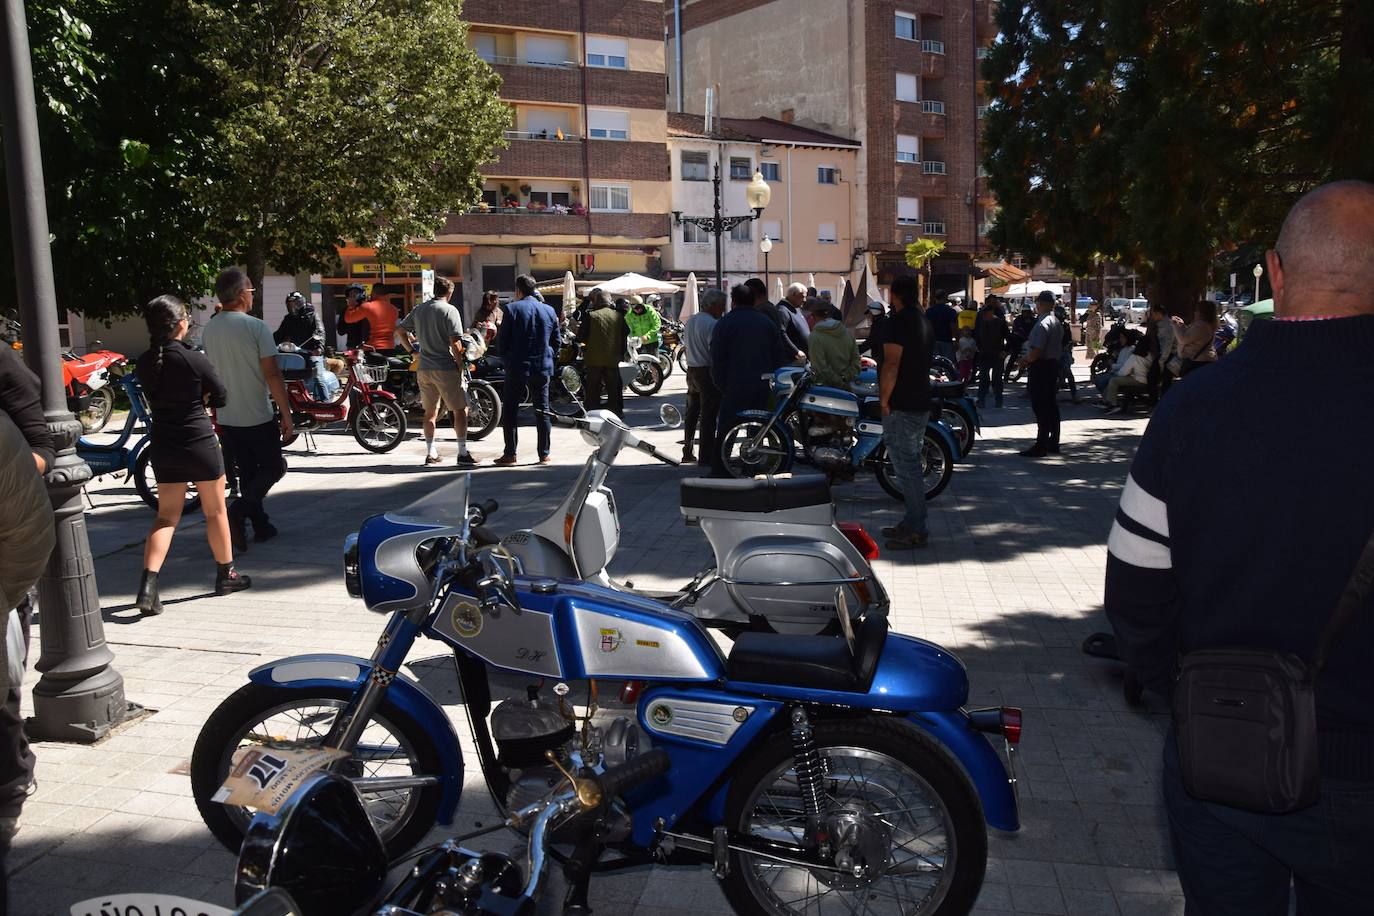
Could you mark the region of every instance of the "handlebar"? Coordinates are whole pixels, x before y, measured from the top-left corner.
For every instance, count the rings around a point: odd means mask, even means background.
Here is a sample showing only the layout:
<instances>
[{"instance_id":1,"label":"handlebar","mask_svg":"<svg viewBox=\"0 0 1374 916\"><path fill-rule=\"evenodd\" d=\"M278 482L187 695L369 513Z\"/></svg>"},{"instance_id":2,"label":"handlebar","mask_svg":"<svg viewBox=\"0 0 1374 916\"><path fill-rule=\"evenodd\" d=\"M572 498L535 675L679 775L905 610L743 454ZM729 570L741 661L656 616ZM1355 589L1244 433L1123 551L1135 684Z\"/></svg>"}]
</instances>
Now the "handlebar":
<instances>
[{"instance_id":1,"label":"handlebar","mask_svg":"<svg viewBox=\"0 0 1374 916\"><path fill-rule=\"evenodd\" d=\"M655 749L635 757L626 763L608 770L595 778L601 790L602 798L609 801L667 772L672 761L664 749Z\"/></svg>"},{"instance_id":2,"label":"handlebar","mask_svg":"<svg viewBox=\"0 0 1374 916\"><path fill-rule=\"evenodd\" d=\"M641 439L637 447L641 451L670 466L679 467L681 462L662 452L650 443Z\"/></svg>"}]
</instances>

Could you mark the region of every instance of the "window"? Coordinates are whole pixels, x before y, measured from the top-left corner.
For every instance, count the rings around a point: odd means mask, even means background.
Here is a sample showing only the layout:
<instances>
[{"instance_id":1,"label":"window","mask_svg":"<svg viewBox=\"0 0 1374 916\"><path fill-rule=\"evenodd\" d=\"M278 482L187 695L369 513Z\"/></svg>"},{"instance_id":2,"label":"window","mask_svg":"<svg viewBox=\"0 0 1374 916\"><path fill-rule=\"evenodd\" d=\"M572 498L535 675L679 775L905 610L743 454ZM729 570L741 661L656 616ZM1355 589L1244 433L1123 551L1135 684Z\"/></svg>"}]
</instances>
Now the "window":
<instances>
[{"instance_id":1,"label":"window","mask_svg":"<svg viewBox=\"0 0 1374 916\"><path fill-rule=\"evenodd\" d=\"M571 133L571 112L567 109L555 109L525 108L522 112L524 116L525 129L531 139L559 139L560 132L564 138Z\"/></svg>"},{"instance_id":2,"label":"window","mask_svg":"<svg viewBox=\"0 0 1374 916\"><path fill-rule=\"evenodd\" d=\"M780 164L775 162L769 162L765 161L760 163L760 171L764 180L768 182L775 182L780 181Z\"/></svg>"},{"instance_id":3,"label":"window","mask_svg":"<svg viewBox=\"0 0 1374 916\"><path fill-rule=\"evenodd\" d=\"M572 55L567 38L530 35L525 38L525 63L532 65L553 66L562 66L570 62Z\"/></svg>"},{"instance_id":4,"label":"window","mask_svg":"<svg viewBox=\"0 0 1374 916\"><path fill-rule=\"evenodd\" d=\"M557 206L570 207L570 192L562 191L533 190L528 195L529 202L541 204L546 208Z\"/></svg>"},{"instance_id":5,"label":"window","mask_svg":"<svg viewBox=\"0 0 1374 916\"><path fill-rule=\"evenodd\" d=\"M683 181L706 181L710 180L709 172L710 168L710 160L709 153L684 151L681 154L681 176Z\"/></svg>"},{"instance_id":6,"label":"window","mask_svg":"<svg viewBox=\"0 0 1374 916\"><path fill-rule=\"evenodd\" d=\"M590 210L597 212L630 212L630 190L629 186L603 185L594 185L590 189Z\"/></svg>"},{"instance_id":7,"label":"window","mask_svg":"<svg viewBox=\"0 0 1374 916\"><path fill-rule=\"evenodd\" d=\"M588 120L588 136L595 139L622 140L629 140L629 112L622 110L589 108L587 116Z\"/></svg>"},{"instance_id":8,"label":"window","mask_svg":"<svg viewBox=\"0 0 1374 916\"><path fill-rule=\"evenodd\" d=\"M730 157L730 176L731 180L742 180L747 181L752 179L753 170L752 165L752 160L748 158Z\"/></svg>"},{"instance_id":9,"label":"window","mask_svg":"<svg viewBox=\"0 0 1374 916\"><path fill-rule=\"evenodd\" d=\"M896 73L896 100L914 102L919 100L918 79L914 74Z\"/></svg>"},{"instance_id":10,"label":"window","mask_svg":"<svg viewBox=\"0 0 1374 916\"><path fill-rule=\"evenodd\" d=\"M741 242L748 242L752 240L752 220L737 224L729 230L729 237L732 241Z\"/></svg>"},{"instance_id":11,"label":"window","mask_svg":"<svg viewBox=\"0 0 1374 916\"><path fill-rule=\"evenodd\" d=\"M591 67L623 69L627 69L628 43L626 39L608 38L587 36L587 65Z\"/></svg>"},{"instance_id":12,"label":"window","mask_svg":"<svg viewBox=\"0 0 1374 916\"><path fill-rule=\"evenodd\" d=\"M832 222L821 222L818 227L818 242L822 244L838 244L836 223Z\"/></svg>"},{"instance_id":13,"label":"window","mask_svg":"<svg viewBox=\"0 0 1374 916\"><path fill-rule=\"evenodd\" d=\"M489 34L472 34L472 46L477 56L489 63L495 62L497 54L496 36Z\"/></svg>"},{"instance_id":14,"label":"window","mask_svg":"<svg viewBox=\"0 0 1374 916\"><path fill-rule=\"evenodd\" d=\"M920 220L919 215L919 200L915 198L898 197L898 224L910 225L919 224Z\"/></svg>"},{"instance_id":15,"label":"window","mask_svg":"<svg viewBox=\"0 0 1374 916\"><path fill-rule=\"evenodd\" d=\"M838 184L838 170L833 167L818 167L817 172L817 179L819 184Z\"/></svg>"},{"instance_id":16,"label":"window","mask_svg":"<svg viewBox=\"0 0 1374 916\"><path fill-rule=\"evenodd\" d=\"M1018 269L1023 271L1027 269L1028 265L1027 259L1022 256L1016 256L1012 258L1012 265Z\"/></svg>"},{"instance_id":17,"label":"window","mask_svg":"<svg viewBox=\"0 0 1374 916\"><path fill-rule=\"evenodd\" d=\"M909 162L914 163L919 161L919 142L917 136L905 135L897 135L897 161L902 162Z\"/></svg>"},{"instance_id":18,"label":"window","mask_svg":"<svg viewBox=\"0 0 1374 916\"><path fill-rule=\"evenodd\" d=\"M481 201L494 209L500 205L499 193L498 189L492 188L490 189L483 189L481 197Z\"/></svg>"},{"instance_id":19,"label":"window","mask_svg":"<svg viewBox=\"0 0 1374 916\"><path fill-rule=\"evenodd\" d=\"M917 35L917 25L915 16L897 11L896 16L896 37L908 40L915 40Z\"/></svg>"},{"instance_id":20,"label":"window","mask_svg":"<svg viewBox=\"0 0 1374 916\"><path fill-rule=\"evenodd\" d=\"M684 244L697 244L704 245L709 243L710 237L708 233L703 229L695 224L684 222L682 225L682 240Z\"/></svg>"},{"instance_id":21,"label":"window","mask_svg":"<svg viewBox=\"0 0 1374 916\"><path fill-rule=\"evenodd\" d=\"M782 229L782 225L780 221L761 221L761 228L762 235L767 236L773 243L778 244L783 243Z\"/></svg>"}]
</instances>

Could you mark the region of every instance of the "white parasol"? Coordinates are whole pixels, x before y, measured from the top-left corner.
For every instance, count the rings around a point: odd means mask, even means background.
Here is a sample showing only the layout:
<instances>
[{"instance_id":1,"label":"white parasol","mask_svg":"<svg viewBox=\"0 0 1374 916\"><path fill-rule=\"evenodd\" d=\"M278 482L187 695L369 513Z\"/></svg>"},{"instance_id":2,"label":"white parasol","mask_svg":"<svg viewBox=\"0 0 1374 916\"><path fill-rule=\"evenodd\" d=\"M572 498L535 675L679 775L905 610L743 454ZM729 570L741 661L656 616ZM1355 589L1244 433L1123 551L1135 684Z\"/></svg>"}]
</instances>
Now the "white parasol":
<instances>
[{"instance_id":1,"label":"white parasol","mask_svg":"<svg viewBox=\"0 0 1374 916\"><path fill-rule=\"evenodd\" d=\"M596 287L608 293L614 297L622 296L656 294L669 295L678 291L679 287L675 284L649 278L639 274L631 272L623 275L612 280L596 283Z\"/></svg>"},{"instance_id":2,"label":"white parasol","mask_svg":"<svg viewBox=\"0 0 1374 916\"><path fill-rule=\"evenodd\" d=\"M777 292L776 297L776 301L781 302L785 296L784 285L781 276L776 278L776 286Z\"/></svg>"},{"instance_id":3,"label":"white parasol","mask_svg":"<svg viewBox=\"0 0 1374 916\"><path fill-rule=\"evenodd\" d=\"M689 273L687 278L683 305L678 318L679 322L684 323L699 311L698 292L698 283L694 273Z\"/></svg>"},{"instance_id":4,"label":"white parasol","mask_svg":"<svg viewBox=\"0 0 1374 916\"><path fill-rule=\"evenodd\" d=\"M576 286L576 282L573 272L570 270L565 273L563 280L563 308L565 312L569 311L575 308L578 302L578 296Z\"/></svg>"}]
</instances>

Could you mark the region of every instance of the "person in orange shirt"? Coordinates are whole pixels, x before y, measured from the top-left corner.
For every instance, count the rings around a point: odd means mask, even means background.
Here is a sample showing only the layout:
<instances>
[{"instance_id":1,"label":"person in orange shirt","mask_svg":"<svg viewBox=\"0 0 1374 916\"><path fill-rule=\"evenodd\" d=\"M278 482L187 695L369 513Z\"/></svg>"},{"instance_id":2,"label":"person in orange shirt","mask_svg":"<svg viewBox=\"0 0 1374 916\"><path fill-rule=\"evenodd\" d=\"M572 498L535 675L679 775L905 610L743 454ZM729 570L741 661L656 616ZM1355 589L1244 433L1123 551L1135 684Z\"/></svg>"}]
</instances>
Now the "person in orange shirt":
<instances>
[{"instance_id":1,"label":"person in orange shirt","mask_svg":"<svg viewBox=\"0 0 1374 916\"><path fill-rule=\"evenodd\" d=\"M374 284L371 295L368 300L351 304L344 314L345 322L351 323L363 320L368 322L370 332L366 344L381 354L389 356L394 354L396 347L394 336L399 313L386 297L387 291L381 284Z\"/></svg>"}]
</instances>

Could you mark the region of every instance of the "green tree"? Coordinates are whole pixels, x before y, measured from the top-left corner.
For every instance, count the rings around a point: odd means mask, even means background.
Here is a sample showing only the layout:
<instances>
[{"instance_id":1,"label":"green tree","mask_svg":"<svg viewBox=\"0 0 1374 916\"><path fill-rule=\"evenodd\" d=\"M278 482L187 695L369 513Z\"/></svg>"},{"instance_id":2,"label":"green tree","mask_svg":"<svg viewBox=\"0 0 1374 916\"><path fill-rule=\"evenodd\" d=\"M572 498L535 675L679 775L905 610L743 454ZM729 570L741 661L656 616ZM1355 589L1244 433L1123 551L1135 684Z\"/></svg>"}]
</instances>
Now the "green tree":
<instances>
[{"instance_id":1,"label":"green tree","mask_svg":"<svg viewBox=\"0 0 1374 916\"><path fill-rule=\"evenodd\" d=\"M182 0L197 25L201 49L196 60L212 75L225 112L207 127L218 154L214 178L195 187L193 196L210 215L208 230L234 251L258 290L267 267L286 273L329 268L345 239L376 248L383 259L401 259L410 239L434 237L451 211L467 209L481 196L480 165L490 159L510 122L510 109L498 99L499 77L466 46L466 29L454 0Z\"/></svg>"},{"instance_id":2,"label":"green tree","mask_svg":"<svg viewBox=\"0 0 1374 916\"><path fill-rule=\"evenodd\" d=\"M1076 274L1090 273L1095 256L1104 256L1139 269L1150 281L1154 298L1175 312L1188 311L1205 286L1214 257L1247 244L1272 242L1283 215L1297 197L1319 183L1341 177L1374 178L1374 93L1374 4L1350 0L1183 0L1164 5L1137 0L1004 0L999 11L1000 39L983 69L995 92L986 124L985 161L1001 209L991 235L994 246L1036 259L1046 255Z\"/></svg>"},{"instance_id":3,"label":"green tree","mask_svg":"<svg viewBox=\"0 0 1374 916\"><path fill-rule=\"evenodd\" d=\"M945 241L923 238L918 238L905 247L905 260L907 265L920 271L921 285L921 296L923 305L929 305L929 295L931 263L944 251L946 245Z\"/></svg>"}]
</instances>

